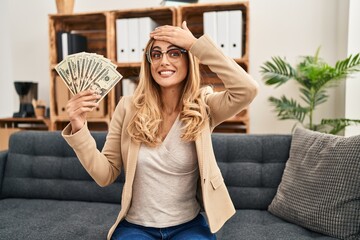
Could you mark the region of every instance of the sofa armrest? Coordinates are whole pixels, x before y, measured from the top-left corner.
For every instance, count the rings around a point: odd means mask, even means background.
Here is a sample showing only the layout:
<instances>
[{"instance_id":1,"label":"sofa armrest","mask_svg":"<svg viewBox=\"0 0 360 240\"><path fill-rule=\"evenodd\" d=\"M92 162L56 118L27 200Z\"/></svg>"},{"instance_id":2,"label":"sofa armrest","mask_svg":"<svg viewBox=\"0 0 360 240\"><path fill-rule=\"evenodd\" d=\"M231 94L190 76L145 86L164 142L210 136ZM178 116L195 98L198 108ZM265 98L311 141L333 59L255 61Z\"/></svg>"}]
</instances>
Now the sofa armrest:
<instances>
[{"instance_id":1,"label":"sofa armrest","mask_svg":"<svg viewBox=\"0 0 360 240\"><path fill-rule=\"evenodd\" d=\"M7 160L8 151L1 151L0 154L0 198L1 200L2 185L4 177L5 172L6 158Z\"/></svg>"}]
</instances>

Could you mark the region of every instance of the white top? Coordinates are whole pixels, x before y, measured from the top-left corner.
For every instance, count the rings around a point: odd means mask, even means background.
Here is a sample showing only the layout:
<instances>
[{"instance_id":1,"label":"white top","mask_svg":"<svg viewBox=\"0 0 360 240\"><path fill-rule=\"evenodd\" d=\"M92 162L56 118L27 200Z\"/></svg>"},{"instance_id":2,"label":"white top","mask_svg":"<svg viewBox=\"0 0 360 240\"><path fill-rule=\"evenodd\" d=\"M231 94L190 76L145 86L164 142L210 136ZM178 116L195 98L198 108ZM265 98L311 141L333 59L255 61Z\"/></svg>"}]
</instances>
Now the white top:
<instances>
[{"instance_id":1,"label":"white top","mask_svg":"<svg viewBox=\"0 0 360 240\"><path fill-rule=\"evenodd\" d=\"M178 116L165 139L161 145L155 148L149 147L143 144L141 145L138 156L138 160L133 187L133 193L132 202L126 218L128 222L148 227L155 227L160 228L173 226L184 223L193 219L200 212L200 206L196 199L197 182L199 177L198 163L197 158L195 144L194 142L185 142L181 140L181 122Z\"/></svg>"}]
</instances>

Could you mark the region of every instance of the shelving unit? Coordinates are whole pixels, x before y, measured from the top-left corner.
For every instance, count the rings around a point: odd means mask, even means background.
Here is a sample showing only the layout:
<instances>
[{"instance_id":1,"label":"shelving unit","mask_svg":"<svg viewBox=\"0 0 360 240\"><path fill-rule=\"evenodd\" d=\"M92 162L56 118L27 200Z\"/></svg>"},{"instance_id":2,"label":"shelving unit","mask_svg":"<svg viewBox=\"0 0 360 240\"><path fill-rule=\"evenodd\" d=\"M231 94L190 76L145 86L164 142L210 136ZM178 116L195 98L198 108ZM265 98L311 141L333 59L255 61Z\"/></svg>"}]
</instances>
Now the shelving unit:
<instances>
[{"instance_id":1,"label":"shelving unit","mask_svg":"<svg viewBox=\"0 0 360 240\"><path fill-rule=\"evenodd\" d=\"M191 4L179 7L162 7L120 10L66 15L59 14L49 15L50 79L50 130L60 130L66 125L68 121L65 110L66 103L71 96L65 85L59 77L54 69L57 63L56 33L59 31L69 31L80 34L88 38L88 52L93 52L102 55L118 65L117 69L125 78L138 76L140 69L140 62L118 63L116 53L116 19L128 18L151 17L158 25L175 25L180 26L185 19L189 28L197 38L204 34L203 23L203 12L213 11L241 10L243 15L243 44L243 57L234 60L247 71L249 67L248 55L249 43L248 45L249 27L248 1L243 2L208 4ZM93 130L107 130L111 118L116 105L122 94L121 84L117 84L113 90L104 99L98 109L88 116L89 127ZM248 110L244 110L215 129L215 131L222 132L236 132L247 133L249 130L249 123ZM204 85L212 85L217 92L225 88L216 74L211 72L207 66L201 66L201 71Z\"/></svg>"}]
</instances>

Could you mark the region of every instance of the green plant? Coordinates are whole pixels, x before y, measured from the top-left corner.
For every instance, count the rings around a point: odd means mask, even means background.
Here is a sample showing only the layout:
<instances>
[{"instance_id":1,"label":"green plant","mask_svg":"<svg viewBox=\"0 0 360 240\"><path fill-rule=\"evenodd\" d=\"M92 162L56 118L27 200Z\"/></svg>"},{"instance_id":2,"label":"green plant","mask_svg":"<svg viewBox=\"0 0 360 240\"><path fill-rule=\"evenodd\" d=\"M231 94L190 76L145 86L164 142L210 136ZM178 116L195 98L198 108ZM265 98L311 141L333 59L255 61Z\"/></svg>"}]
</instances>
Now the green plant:
<instances>
[{"instance_id":1,"label":"green plant","mask_svg":"<svg viewBox=\"0 0 360 240\"><path fill-rule=\"evenodd\" d=\"M336 134L343 130L347 126L354 124L360 124L360 120L350 119L324 119L318 124L313 123L313 119L316 108L321 104L327 101L329 96L327 92L327 88L337 86L339 82L354 73L360 71L360 53L355 55L351 55L345 59L337 62L333 68L319 57L320 48L318 48L314 56L308 56L302 57L300 62L294 69L284 58L278 57L272 57L271 61L266 61L261 67L261 72L263 79L267 85L274 85L278 87L284 84L290 80L295 80L299 85L299 94L304 103L300 104L296 100L283 96L280 98L270 97L269 101L274 106L277 113L277 117L282 120L292 119L302 124L303 126L312 130Z\"/></svg>"}]
</instances>

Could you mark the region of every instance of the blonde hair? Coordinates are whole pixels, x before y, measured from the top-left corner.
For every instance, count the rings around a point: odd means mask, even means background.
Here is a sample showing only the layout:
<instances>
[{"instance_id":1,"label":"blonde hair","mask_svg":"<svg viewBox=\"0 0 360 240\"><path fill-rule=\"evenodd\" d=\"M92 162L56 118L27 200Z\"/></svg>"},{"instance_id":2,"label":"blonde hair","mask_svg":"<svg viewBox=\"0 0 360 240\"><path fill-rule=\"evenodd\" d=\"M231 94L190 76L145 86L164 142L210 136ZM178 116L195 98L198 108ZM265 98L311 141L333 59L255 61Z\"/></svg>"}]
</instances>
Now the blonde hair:
<instances>
[{"instance_id":1,"label":"blonde hair","mask_svg":"<svg viewBox=\"0 0 360 240\"><path fill-rule=\"evenodd\" d=\"M161 105L160 88L151 75L150 63L146 59L146 53L150 51L155 40L150 39L146 46L143 57L139 78L139 83L134 93L133 102L137 110L127 129L130 136L136 141L141 142L153 147L158 146L162 141L160 134L163 119L161 111ZM180 119L183 124L181 139L185 141L194 141L204 128L206 121L208 121L208 108L205 102L205 90L200 89L200 82L201 82L198 59L189 52L188 53L188 72L182 94L182 108L180 112Z\"/></svg>"}]
</instances>

